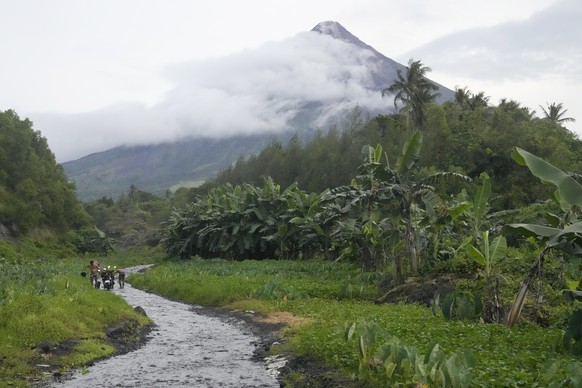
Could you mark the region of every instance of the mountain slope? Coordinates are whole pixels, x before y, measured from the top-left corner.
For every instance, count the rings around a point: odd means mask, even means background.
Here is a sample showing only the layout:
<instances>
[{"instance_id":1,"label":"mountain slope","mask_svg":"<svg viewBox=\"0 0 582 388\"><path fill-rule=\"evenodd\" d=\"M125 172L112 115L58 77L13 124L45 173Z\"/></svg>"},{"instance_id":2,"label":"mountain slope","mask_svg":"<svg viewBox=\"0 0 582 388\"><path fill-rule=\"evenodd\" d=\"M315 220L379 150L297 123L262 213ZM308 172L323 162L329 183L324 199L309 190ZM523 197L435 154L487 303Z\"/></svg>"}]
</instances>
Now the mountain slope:
<instances>
[{"instance_id":1,"label":"mountain slope","mask_svg":"<svg viewBox=\"0 0 582 388\"><path fill-rule=\"evenodd\" d=\"M242 53L232 59L233 65L218 63L205 68L195 65L185 65L181 70L178 84L168 99L155 108L167 116L170 112L176 112L175 121L182 123L184 134L191 128L192 135L183 137L179 141L129 147L121 146L63 164L66 174L75 182L80 200L90 200L104 196L117 197L133 184L142 190L162 195L169 189L178 185L186 185L212 177L239 157L256 153L274 139L286 140L295 132L306 138L317 128L326 128L341 121L343 116L357 106L371 115L393 112L392 99L381 98L380 91L392 83L398 70L405 71L406 67L385 56L356 37L338 23L329 21L320 23L310 31L301 33L283 42L270 43L263 51ZM225 97L207 111L200 107L200 102L217 95ZM439 102L453 98L453 92L439 85ZM244 77L229 77L228 72L236 65L245 67ZM224 77L211 78L214 67L220 67ZM175 106L187 106L186 110L177 113ZM264 62L265 53L271 54L270 62Z\"/></svg>"},{"instance_id":2,"label":"mountain slope","mask_svg":"<svg viewBox=\"0 0 582 388\"><path fill-rule=\"evenodd\" d=\"M224 139L184 139L179 142L155 145L130 147L122 146L63 164L66 174L75 181L79 198L84 201L104 197L116 198L127 191L132 184L144 191L163 196L167 190L177 185L190 186L203 182L228 166L241 155L257 153L273 139L272 135L255 135L253 136L237 136Z\"/></svg>"}]
</instances>

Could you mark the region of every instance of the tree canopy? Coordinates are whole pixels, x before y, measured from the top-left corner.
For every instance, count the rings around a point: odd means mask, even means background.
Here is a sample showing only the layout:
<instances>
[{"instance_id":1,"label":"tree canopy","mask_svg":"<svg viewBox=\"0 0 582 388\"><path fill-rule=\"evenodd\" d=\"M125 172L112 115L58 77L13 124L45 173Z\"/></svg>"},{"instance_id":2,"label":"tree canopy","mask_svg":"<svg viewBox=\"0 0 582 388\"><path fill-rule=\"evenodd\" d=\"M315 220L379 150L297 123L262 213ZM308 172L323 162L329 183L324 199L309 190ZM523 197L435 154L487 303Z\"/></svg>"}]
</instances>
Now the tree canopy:
<instances>
[{"instance_id":1,"label":"tree canopy","mask_svg":"<svg viewBox=\"0 0 582 388\"><path fill-rule=\"evenodd\" d=\"M90 219L77 199L73 184L68 182L61 166L57 162L46 141L40 132L33 129L33 123L27 119L21 119L12 109L0 113L0 223L17 235L23 234L36 229L46 229L61 232L87 225Z\"/></svg>"}]
</instances>

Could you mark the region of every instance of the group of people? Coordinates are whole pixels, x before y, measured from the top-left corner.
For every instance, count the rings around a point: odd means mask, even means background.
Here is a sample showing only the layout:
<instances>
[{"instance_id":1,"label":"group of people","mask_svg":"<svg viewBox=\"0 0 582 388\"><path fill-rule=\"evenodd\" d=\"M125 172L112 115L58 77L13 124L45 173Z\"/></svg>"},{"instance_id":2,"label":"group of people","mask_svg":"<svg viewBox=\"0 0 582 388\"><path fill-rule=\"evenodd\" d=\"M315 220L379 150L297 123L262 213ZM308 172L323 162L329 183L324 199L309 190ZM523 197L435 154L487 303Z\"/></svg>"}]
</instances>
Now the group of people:
<instances>
[{"instance_id":1,"label":"group of people","mask_svg":"<svg viewBox=\"0 0 582 388\"><path fill-rule=\"evenodd\" d=\"M90 277L91 285L96 288L100 288L101 283L105 283L106 278L110 280L113 288L115 276L116 275L118 276L119 288L124 288L125 282L125 271L120 268L118 269L115 265L113 268L107 267L101 268L98 261L90 260L88 267L90 270Z\"/></svg>"}]
</instances>

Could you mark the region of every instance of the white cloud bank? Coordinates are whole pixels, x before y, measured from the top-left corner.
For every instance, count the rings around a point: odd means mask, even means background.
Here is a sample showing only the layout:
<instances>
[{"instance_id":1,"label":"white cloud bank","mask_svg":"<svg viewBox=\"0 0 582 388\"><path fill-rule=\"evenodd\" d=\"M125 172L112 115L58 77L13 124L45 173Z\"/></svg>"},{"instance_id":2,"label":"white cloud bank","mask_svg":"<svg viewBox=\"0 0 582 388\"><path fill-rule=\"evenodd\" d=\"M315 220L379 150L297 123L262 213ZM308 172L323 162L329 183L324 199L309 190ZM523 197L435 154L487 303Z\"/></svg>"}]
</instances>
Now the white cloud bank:
<instances>
[{"instance_id":1,"label":"white cloud bank","mask_svg":"<svg viewBox=\"0 0 582 388\"><path fill-rule=\"evenodd\" d=\"M90 113L64 114L46 113L31 115L37 129L42 131L60 161L70 160L120 145L149 144L170 141L189 136L218 137L288 129L290 120L309 102L315 101L324 103L323 115L314 125L325 125L328 119L342 110L358 105L378 109L389 109L390 104L373 85L368 62L371 52L315 32L304 32L283 41L268 43L256 49L248 50L224 57L172 66L165 70L164 75L175 87L167 93L160 102L150 107L138 103L116 104Z\"/></svg>"}]
</instances>

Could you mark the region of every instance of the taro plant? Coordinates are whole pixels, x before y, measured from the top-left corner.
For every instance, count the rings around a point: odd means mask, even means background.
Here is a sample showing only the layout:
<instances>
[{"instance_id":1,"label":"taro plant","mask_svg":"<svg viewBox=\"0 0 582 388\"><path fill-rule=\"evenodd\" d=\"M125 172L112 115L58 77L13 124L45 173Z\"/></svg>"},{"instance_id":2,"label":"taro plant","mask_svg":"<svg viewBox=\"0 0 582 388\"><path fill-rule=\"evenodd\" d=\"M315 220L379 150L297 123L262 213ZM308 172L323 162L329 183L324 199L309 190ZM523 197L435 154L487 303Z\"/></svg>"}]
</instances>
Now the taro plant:
<instances>
[{"instance_id":1,"label":"taro plant","mask_svg":"<svg viewBox=\"0 0 582 388\"><path fill-rule=\"evenodd\" d=\"M481 298L468 291L454 291L446 296L443 301L441 309L444 317L449 320L474 320L479 317L483 309L483 304ZM435 303L433 306L433 313L436 306Z\"/></svg>"},{"instance_id":2,"label":"taro plant","mask_svg":"<svg viewBox=\"0 0 582 388\"><path fill-rule=\"evenodd\" d=\"M541 370L543 371L538 379L537 386L541 386L550 388L581 387L582 385L582 363L574 361L555 360L547 363Z\"/></svg>"},{"instance_id":3,"label":"taro plant","mask_svg":"<svg viewBox=\"0 0 582 388\"><path fill-rule=\"evenodd\" d=\"M507 324L511 326L517 321L524 305L530 284L541 275L546 253L551 250L559 250L567 256L582 256L582 222L578 219L582 205L582 186L573 177L540 158L522 149L516 147L513 151L512 156L515 161L521 165L527 166L533 174L546 184L552 184L557 188L552 198L561 208L564 213L561 217L551 214L546 218L551 225L523 224L513 224L505 226L508 233L518 233L526 237L534 237L544 244L544 248L533 263L521 285L508 316Z\"/></svg>"},{"instance_id":4,"label":"taro plant","mask_svg":"<svg viewBox=\"0 0 582 388\"><path fill-rule=\"evenodd\" d=\"M298 299L309 299L309 296L305 293L297 290L293 287L289 285L286 285L278 280L274 279L268 281L263 287L253 292L253 296L255 296L261 299L272 300L282 300L284 301Z\"/></svg>"},{"instance_id":5,"label":"taro plant","mask_svg":"<svg viewBox=\"0 0 582 388\"><path fill-rule=\"evenodd\" d=\"M562 342L564 349L578 356L582 356L582 309L577 309L570 318L567 329L563 336L563 340Z\"/></svg>"},{"instance_id":6,"label":"taro plant","mask_svg":"<svg viewBox=\"0 0 582 388\"><path fill-rule=\"evenodd\" d=\"M400 386L431 387L435 386L448 387L467 387L471 385L471 371L474 364L474 359L470 351L457 352L448 358L436 343L432 345L424 355L418 352L416 348L404 345L398 338L389 336L388 332L375 322L362 322L359 324L353 323L345 328L345 340L350 343L355 336L358 353L358 378L386 386Z\"/></svg>"}]
</instances>

